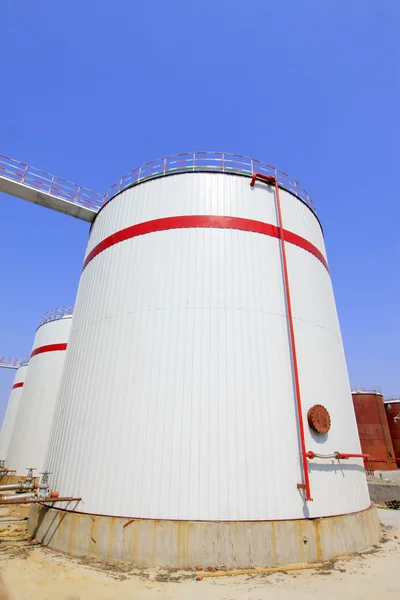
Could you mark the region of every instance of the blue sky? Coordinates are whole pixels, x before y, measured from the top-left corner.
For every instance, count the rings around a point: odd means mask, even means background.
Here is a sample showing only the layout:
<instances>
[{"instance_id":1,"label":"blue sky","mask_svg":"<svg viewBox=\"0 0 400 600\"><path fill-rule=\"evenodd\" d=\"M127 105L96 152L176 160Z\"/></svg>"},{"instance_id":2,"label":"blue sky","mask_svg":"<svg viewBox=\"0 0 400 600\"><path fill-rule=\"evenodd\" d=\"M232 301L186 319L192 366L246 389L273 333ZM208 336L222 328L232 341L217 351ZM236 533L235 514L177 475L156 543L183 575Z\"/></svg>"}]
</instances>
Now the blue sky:
<instances>
[{"instance_id":1,"label":"blue sky","mask_svg":"<svg viewBox=\"0 0 400 600\"><path fill-rule=\"evenodd\" d=\"M351 380L355 385L380 386L387 395L400 394L399 305L399 171L398 167L400 11L399 0L371 1L360 0L242 1L226 0L132 2L128 0L70 2L3 0L0 25L1 37L0 152L101 192L131 168L162 155L199 149L222 150L254 156L278 167L300 181L313 197L323 225ZM3 194L0 198L0 248L2 269L0 303L0 354L19 356L28 355L41 314L58 305L74 302L88 233L87 224ZM0 369L0 419L5 408L14 374Z\"/></svg>"}]
</instances>

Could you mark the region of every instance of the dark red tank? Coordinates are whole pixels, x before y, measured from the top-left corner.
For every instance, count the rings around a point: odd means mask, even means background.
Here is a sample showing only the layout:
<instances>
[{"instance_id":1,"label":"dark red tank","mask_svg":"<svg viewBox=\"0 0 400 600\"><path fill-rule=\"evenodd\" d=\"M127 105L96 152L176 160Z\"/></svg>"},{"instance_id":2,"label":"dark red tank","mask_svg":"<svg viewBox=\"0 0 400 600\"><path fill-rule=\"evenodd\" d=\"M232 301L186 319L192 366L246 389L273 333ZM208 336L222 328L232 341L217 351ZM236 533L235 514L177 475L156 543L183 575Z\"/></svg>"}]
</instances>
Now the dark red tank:
<instances>
[{"instance_id":1,"label":"dark red tank","mask_svg":"<svg viewBox=\"0 0 400 600\"><path fill-rule=\"evenodd\" d=\"M400 399L396 399L394 400L386 400L384 404L389 428L391 435L395 456L398 461L397 464L400 468Z\"/></svg>"},{"instance_id":2,"label":"dark red tank","mask_svg":"<svg viewBox=\"0 0 400 600\"><path fill-rule=\"evenodd\" d=\"M366 467L375 470L392 470L397 468L394 450L388 423L382 394L372 391L354 391L352 394L362 452L371 455L371 464L366 463Z\"/></svg>"}]
</instances>

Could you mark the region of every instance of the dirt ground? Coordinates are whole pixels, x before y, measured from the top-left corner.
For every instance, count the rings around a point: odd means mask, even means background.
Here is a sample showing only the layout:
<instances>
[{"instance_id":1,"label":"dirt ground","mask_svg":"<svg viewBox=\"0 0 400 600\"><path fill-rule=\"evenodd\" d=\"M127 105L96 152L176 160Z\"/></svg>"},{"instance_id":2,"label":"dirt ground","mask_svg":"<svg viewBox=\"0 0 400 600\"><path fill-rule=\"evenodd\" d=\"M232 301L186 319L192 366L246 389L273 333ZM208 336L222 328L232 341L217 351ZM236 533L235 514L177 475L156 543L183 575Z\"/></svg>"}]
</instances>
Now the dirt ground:
<instances>
[{"instance_id":1,"label":"dirt ground","mask_svg":"<svg viewBox=\"0 0 400 600\"><path fill-rule=\"evenodd\" d=\"M32 544L27 538L26 524L17 510L0 513L0 571L4 589L0 591L0 600L170 600L279 600L286 599L306 600L321 598L325 600L375 600L380 597L389 600L400 598L400 510L379 510L383 531L382 543L371 551L348 559L339 560L321 570L301 571L263 575L212 578L195 581L196 572L180 571L173 572L153 569L138 571L126 566L117 567L85 560L75 559Z\"/></svg>"}]
</instances>

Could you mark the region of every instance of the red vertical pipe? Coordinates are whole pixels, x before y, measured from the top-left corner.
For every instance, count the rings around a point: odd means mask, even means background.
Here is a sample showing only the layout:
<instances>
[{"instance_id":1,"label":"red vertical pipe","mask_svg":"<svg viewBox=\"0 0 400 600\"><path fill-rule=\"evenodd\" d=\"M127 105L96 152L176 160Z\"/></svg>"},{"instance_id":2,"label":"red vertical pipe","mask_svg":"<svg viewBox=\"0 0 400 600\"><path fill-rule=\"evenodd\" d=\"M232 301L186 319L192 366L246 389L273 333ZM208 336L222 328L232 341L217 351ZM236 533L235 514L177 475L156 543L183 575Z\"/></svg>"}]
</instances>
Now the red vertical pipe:
<instances>
[{"instance_id":1,"label":"red vertical pipe","mask_svg":"<svg viewBox=\"0 0 400 600\"><path fill-rule=\"evenodd\" d=\"M298 421L304 478L305 490L305 501L312 501L306 449L304 426L301 397L299 376L295 338L293 318L288 272L286 252L282 221L282 215L280 199L278 182L276 177L266 176L255 172L252 177L250 185L254 186L256 179L260 178L267 182L275 185L275 194L277 210L279 232L279 236L281 247L285 290L289 328L290 339L292 358Z\"/></svg>"}]
</instances>

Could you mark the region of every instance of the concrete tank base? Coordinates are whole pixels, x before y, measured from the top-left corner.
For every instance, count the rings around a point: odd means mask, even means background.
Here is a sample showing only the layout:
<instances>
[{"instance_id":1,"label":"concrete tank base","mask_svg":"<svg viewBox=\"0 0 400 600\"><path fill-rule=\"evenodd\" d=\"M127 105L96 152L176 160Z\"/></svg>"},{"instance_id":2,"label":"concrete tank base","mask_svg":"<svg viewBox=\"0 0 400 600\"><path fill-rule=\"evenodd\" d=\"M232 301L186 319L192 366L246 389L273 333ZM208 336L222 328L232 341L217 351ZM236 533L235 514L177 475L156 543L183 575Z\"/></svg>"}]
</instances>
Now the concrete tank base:
<instances>
[{"instance_id":1,"label":"concrete tank base","mask_svg":"<svg viewBox=\"0 0 400 600\"><path fill-rule=\"evenodd\" d=\"M374 506L362 512L332 517L284 521L216 522L133 519L92 515L51 508L34 504L31 509L28 525L29 534L39 542L53 549L80 556L89 556L100 560L127 562L140 567L156 566L177 568L201 566L225 567L230 569L285 565L328 560L337 556L363 551L379 542L381 535L379 521Z\"/></svg>"}]
</instances>

